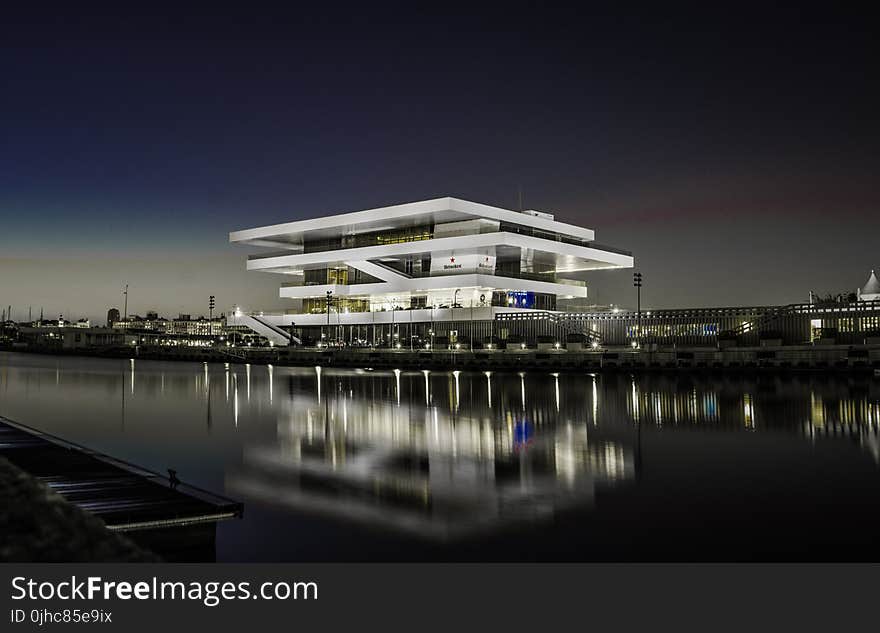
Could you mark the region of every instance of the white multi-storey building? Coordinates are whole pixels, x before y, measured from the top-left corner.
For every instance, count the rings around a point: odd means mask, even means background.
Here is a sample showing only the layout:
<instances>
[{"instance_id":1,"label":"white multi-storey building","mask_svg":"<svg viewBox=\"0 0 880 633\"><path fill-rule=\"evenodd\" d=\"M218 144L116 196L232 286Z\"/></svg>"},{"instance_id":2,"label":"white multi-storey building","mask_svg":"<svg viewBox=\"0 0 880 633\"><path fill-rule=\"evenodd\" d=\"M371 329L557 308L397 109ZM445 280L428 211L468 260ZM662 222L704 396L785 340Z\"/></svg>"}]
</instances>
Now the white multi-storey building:
<instances>
[{"instance_id":1,"label":"white multi-storey building","mask_svg":"<svg viewBox=\"0 0 880 633\"><path fill-rule=\"evenodd\" d=\"M519 212L448 197L231 232L230 242L272 250L248 257L247 269L284 275L279 296L296 301L285 315L250 314L258 317L257 327L293 326L306 340L323 338L351 342L403 341L409 346L416 335L421 338L437 324L490 321L500 312L531 310L555 311L583 305L588 296L586 277L596 270L633 267L632 254L595 243L595 231L554 220L553 215L532 211ZM236 309L237 318L250 318ZM455 336L458 330L441 328ZM409 326L401 336L400 325Z\"/></svg>"}]
</instances>

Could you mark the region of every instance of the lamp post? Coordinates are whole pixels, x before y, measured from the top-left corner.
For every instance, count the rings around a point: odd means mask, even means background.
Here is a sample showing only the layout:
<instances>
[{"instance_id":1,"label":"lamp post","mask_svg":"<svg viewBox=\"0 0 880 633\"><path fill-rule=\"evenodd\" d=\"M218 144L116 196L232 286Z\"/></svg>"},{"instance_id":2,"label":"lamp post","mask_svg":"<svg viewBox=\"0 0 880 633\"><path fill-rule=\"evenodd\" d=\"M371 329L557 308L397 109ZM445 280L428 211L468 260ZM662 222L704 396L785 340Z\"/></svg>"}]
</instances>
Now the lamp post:
<instances>
[{"instance_id":1,"label":"lamp post","mask_svg":"<svg viewBox=\"0 0 880 633\"><path fill-rule=\"evenodd\" d=\"M434 345L434 312L435 306L432 301L431 308L430 317L431 321L430 322L429 337L430 343L429 343L431 351L433 351Z\"/></svg>"},{"instance_id":2,"label":"lamp post","mask_svg":"<svg viewBox=\"0 0 880 633\"><path fill-rule=\"evenodd\" d=\"M453 299L450 310L451 310L451 318L452 330L455 330L455 315L454 310L457 303L457 295L460 291L460 289L454 289ZM458 335L456 329L456 346L458 341ZM453 344L452 349L454 353L455 347Z\"/></svg>"},{"instance_id":3,"label":"lamp post","mask_svg":"<svg viewBox=\"0 0 880 633\"><path fill-rule=\"evenodd\" d=\"M329 289L326 293L326 299L327 321L327 333L326 338L329 348L330 323L330 316L333 292Z\"/></svg>"},{"instance_id":4,"label":"lamp post","mask_svg":"<svg viewBox=\"0 0 880 633\"><path fill-rule=\"evenodd\" d=\"M473 315L473 295L470 302L470 312L469 333L470 351L473 352L473 338L474 334Z\"/></svg>"},{"instance_id":5,"label":"lamp post","mask_svg":"<svg viewBox=\"0 0 880 633\"><path fill-rule=\"evenodd\" d=\"M209 299L209 315L208 332L210 336L214 337L213 316L213 311L215 307L215 296L210 294ZM211 339L215 345L216 344L216 340Z\"/></svg>"},{"instance_id":6,"label":"lamp post","mask_svg":"<svg viewBox=\"0 0 880 633\"><path fill-rule=\"evenodd\" d=\"M636 337L638 341L641 336L641 321L640 298L640 293L642 285L642 274L638 271L633 274L633 284L637 291L637 320Z\"/></svg>"}]
</instances>

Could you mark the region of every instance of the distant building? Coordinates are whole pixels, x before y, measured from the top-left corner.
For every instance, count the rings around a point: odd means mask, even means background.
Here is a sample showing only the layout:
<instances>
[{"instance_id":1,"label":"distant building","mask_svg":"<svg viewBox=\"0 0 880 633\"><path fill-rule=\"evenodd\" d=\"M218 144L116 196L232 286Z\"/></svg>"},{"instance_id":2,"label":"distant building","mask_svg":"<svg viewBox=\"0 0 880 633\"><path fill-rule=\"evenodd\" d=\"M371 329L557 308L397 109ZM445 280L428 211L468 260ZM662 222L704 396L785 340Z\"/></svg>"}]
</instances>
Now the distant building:
<instances>
[{"instance_id":1,"label":"distant building","mask_svg":"<svg viewBox=\"0 0 880 633\"><path fill-rule=\"evenodd\" d=\"M876 276L874 271L872 269L869 279L863 287L857 290L858 298L861 301L871 301L880 300L880 282Z\"/></svg>"},{"instance_id":2,"label":"distant building","mask_svg":"<svg viewBox=\"0 0 880 633\"><path fill-rule=\"evenodd\" d=\"M106 328L88 328L72 327L42 328L22 327L20 333L21 339L30 346L66 349L77 349L95 347L115 347L135 344L138 337L114 329Z\"/></svg>"},{"instance_id":3,"label":"distant building","mask_svg":"<svg viewBox=\"0 0 880 633\"><path fill-rule=\"evenodd\" d=\"M168 331L169 320L163 318L147 319L138 315L131 315L128 319L113 321L112 328L120 329L159 332L164 332Z\"/></svg>"},{"instance_id":4,"label":"distant building","mask_svg":"<svg viewBox=\"0 0 880 633\"><path fill-rule=\"evenodd\" d=\"M201 316L193 318L188 314L180 314L176 319L169 319L159 316L157 312L149 311L146 317L131 315L126 319L117 319L112 321L111 327L118 330L123 330L134 333L151 336L159 335L161 340L162 335L167 335L169 341L172 337L187 336L209 337L224 335L226 328L226 321L223 317L211 319Z\"/></svg>"},{"instance_id":5,"label":"distant building","mask_svg":"<svg viewBox=\"0 0 880 633\"><path fill-rule=\"evenodd\" d=\"M91 327L90 322L90 320L85 318L81 318L76 322L75 327L80 328L89 328Z\"/></svg>"},{"instance_id":6,"label":"distant building","mask_svg":"<svg viewBox=\"0 0 880 633\"><path fill-rule=\"evenodd\" d=\"M218 336L223 334L225 330L225 319L220 318L208 319L202 316L196 319L190 318L190 315L181 314L178 318L171 321L167 330L168 334L185 335Z\"/></svg>"},{"instance_id":7,"label":"distant building","mask_svg":"<svg viewBox=\"0 0 880 633\"><path fill-rule=\"evenodd\" d=\"M120 321L120 311L116 308L110 308L107 313L107 327L113 327L113 323Z\"/></svg>"}]
</instances>

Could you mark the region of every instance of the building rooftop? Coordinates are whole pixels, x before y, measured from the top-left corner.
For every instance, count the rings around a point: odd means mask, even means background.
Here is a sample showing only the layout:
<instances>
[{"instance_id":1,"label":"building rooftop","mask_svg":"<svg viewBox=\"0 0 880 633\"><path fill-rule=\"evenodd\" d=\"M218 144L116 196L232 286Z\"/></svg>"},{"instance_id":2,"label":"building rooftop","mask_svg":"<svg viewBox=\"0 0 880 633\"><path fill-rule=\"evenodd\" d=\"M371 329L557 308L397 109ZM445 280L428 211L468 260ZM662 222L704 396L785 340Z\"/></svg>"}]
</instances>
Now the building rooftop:
<instances>
[{"instance_id":1,"label":"building rooftop","mask_svg":"<svg viewBox=\"0 0 880 633\"><path fill-rule=\"evenodd\" d=\"M427 223L436 224L475 219L486 219L512 223L544 231L558 232L588 241L596 239L593 230L557 221L548 214L538 214L534 211L520 212L450 197L440 198L327 216L231 232L229 236L230 242L273 247L290 247L301 243L306 234L311 240L335 236L341 233L352 234L395 229Z\"/></svg>"},{"instance_id":2,"label":"building rooftop","mask_svg":"<svg viewBox=\"0 0 880 633\"><path fill-rule=\"evenodd\" d=\"M876 277L875 273L876 272L872 270L869 278L865 285L861 289L861 295L880 295L880 280Z\"/></svg>"}]
</instances>

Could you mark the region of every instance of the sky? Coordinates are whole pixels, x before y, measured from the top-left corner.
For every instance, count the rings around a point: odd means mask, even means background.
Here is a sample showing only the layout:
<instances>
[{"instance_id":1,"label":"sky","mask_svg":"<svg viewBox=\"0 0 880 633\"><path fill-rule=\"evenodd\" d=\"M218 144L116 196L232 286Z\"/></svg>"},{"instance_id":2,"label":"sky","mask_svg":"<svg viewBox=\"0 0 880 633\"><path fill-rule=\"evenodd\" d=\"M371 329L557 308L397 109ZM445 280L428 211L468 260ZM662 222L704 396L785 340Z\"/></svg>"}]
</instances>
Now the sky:
<instances>
[{"instance_id":1,"label":"sky","mask_svg":"<svg viewBox=\"0 0 880 633\"><path fill-rule=\"evenodd\" d=\"M158 5L90 14L84 7L5 14L0 30L0 305L12 305L16 319L38 314L104 320L108 307L122 307L122 289L129 283L129 313L206 314L209 294L216 295L219 311L235 304L254 309L283 309L276 275L244 271L248 250L227 243L232 230L447 195L515 209L521 188L525 207L555 213L558 219L594 228L599 242L631 250L643 275L642 308L781 304L805 300L810 293L852 292L880 262L878 75L872 66L877 46L866 15L796 7L704 11L693 7L625 11L548 8L545 3L432 7L339 5L331 11L260 8L249 2L236 10L188 11ZM603 271L589 281L593 301L634 305L631 271Z\"/></svg>"}]
</instances>

